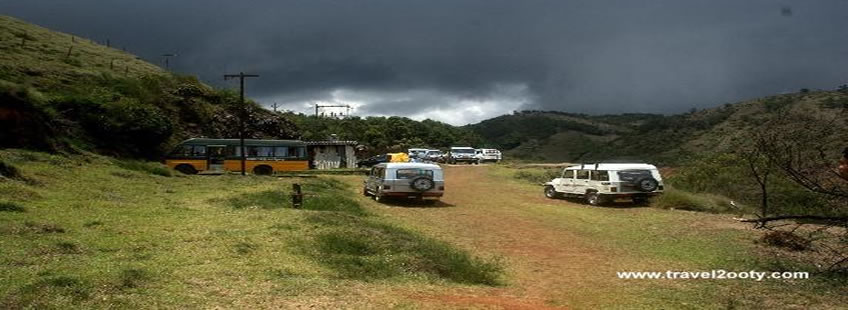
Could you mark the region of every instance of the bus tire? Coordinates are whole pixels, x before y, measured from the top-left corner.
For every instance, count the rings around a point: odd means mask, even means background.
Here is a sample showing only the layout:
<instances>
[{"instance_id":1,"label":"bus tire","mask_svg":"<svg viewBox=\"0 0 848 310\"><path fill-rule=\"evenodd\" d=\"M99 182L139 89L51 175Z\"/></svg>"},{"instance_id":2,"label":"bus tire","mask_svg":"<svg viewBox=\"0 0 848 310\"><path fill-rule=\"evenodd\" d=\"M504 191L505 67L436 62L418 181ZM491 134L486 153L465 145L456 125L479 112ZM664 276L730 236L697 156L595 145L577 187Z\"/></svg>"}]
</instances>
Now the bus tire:
<instances>
[{"instance_id":1,"label":"bus tire","mask_svg":"<svg viewBox=\"0 0 848 310\"><path fill-rule=\"evenodd\" d=\"M267 165L258 165L260 166L256 166L253 170L253 174L256 175L261 175L265 176L272 175L273 173L273 168Z\"/></svg>"},{"instance_id":2,"label":"bus tire","mask_svg":"<svg viewBox=\"0 0 848 310\"><path fill-rule=\"evenodd\" d=\"M184 174L189 175L197 174L198 172L192 165L188 164L180 164L175 167L175 171L176 170Z\"/></svg>"}]
</instances>

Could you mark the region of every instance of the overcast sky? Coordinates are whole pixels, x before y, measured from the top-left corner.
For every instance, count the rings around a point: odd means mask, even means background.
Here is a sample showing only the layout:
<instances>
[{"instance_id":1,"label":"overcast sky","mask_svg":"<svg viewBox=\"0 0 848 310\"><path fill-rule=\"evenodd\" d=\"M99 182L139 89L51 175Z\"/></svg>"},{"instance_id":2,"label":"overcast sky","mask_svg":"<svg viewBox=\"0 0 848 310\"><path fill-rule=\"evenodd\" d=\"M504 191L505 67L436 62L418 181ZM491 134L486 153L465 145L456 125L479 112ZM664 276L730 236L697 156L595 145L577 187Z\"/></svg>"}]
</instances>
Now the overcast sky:
<instances>
[{"instance_id":1,"label":"overcast sky","mask_svg":"<svg viewBox=\"0 0 848 310\"><path fill-rule=\"evenodd\" d=\"M237 87L236 83L223 81L222 74L242 71L262 75L248 82L247 95L268 106L276 102L285 109L308 113L312 104L353 104L357 115L399 115L418 119L429 118L460 125L524 109L539 109L598 114L631 112L674 113L806 88L833 89L848 82L848 0L786 1L726 0L680 1L539 1L533 0L427 1L331 1L309 0L294 1L50 0L0 0L0 12L57 30L112 43L161 66L163 53L179 54L170 60L174 70L198 75L205 81L219 87Z\"/></svg>"}]
</instances>

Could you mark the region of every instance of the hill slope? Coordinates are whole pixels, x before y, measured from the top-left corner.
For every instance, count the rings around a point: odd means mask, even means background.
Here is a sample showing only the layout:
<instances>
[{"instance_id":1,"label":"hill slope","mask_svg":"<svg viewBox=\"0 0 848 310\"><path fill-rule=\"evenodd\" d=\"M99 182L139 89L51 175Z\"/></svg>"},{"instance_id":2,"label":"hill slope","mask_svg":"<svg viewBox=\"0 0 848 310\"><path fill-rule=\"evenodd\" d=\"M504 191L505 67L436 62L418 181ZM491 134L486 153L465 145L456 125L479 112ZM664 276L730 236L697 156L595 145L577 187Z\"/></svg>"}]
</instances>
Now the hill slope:
<instances>
[{"instance_id":1,"label":"hill slope","mask_svg":"<svg viewBox=\"0 0 848 310\"><path fill-rule=\"evenodd\" d=\"M826 116L843 115L848 107L848 91L844 89L837 91L820 91L772 96L679 115L631 114L594 116L559 112L524 111L491 119L465 127L482 137L490 146L507 150L507 156L533 160L578 162L583 161L636 160L664 163L674 163L693 155L712 152L723 152L733 150L746 132L759 129L766 120L786 113L797 113L813 116ZM833 124L842 129L835 132L848 133L848 124L843 120ZM804 121L798 119L791 125L801 130L805 127Z\"/></svg>"},{"instance_id":2,"label":"hill slope","mask_svg":"<svg viewBox=\"0 0 848 310\"><path fill-rule=\"evenodd\" d=\"M0 16L0 123L0 147L19 147L55 151L94 151L115 155L155 158L180 140L190 137L237 137L236 115L239 111L237 96L229 91L213 89L192 77L174 75L129 53L97 44L85 39L53 31L6 16ZM288 138L297 136L296 127L284 117L262 109L254 103L249 103L248 136L260 138Z\"/></svg>"}]
</instances>

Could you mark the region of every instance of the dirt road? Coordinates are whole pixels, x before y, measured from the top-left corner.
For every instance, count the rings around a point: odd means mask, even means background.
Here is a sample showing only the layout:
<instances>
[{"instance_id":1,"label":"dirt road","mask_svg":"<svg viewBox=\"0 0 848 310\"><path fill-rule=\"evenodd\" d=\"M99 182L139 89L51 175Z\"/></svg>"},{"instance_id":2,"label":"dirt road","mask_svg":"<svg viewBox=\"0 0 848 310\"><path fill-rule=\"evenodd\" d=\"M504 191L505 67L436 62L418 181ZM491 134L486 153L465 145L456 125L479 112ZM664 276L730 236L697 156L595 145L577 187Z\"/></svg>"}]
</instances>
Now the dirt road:
<instances>
[{"instance_id":1,"label":"dirt road","mask_svg":"<svg viewBox=\"0 0 848 310\"><path fill-rule=\"evenodd\" d=\"M590 207L563 200L549 200L543 196L541 191L519 186L509 180L491 176L486 166L445 166L447 190L441 204L431 207L402 204L382 205L371 202L386 214L399 219L418 230L459 245L480 255L504 259L508 268L507 286L499 288L472 288L449 290L434 294L413 292L410 297L434 306L453 305L460 308L477 306L516 309L542 309L574 306L587 307L604 304L621 292L624 284L613 276L625 264L635 262L621 259L622 254L608 247L600 246L593 240L542 218L546 216L539 207L590 209ZM628 214L628 210L618 209L616 211Z\"/></svg>"},{"instance_id":2,"label":"dirt road","mask_svg":"<svg viewBox=\"0 0 848 310\"><path fill-rule=\"evenodd\" d=\"M731 281L627 280L619 279L616 272L625 271L710 270L714 269L745 270L764 268L762 248L754 242L760 235L750 227L732 220L732 215L711 214L640 207L624 204L597 208L573 201L545 199L541 187L517 181L503 168L492 166L445 166L446 192L441 204L430 206L398 203L384 204L361 198L372 209L406 226L471 251L478 256L501 258L507 267L505 285L498 287L468 286L437 286L397 288L395 295L418 308L478 308L511 309L680 308L813 307L833 304L829 294L805 294L819 289L809 287L811 282L752 281L742 280ZM361 178L346 178L361 187Z\"/></svg>"}]
</instances>

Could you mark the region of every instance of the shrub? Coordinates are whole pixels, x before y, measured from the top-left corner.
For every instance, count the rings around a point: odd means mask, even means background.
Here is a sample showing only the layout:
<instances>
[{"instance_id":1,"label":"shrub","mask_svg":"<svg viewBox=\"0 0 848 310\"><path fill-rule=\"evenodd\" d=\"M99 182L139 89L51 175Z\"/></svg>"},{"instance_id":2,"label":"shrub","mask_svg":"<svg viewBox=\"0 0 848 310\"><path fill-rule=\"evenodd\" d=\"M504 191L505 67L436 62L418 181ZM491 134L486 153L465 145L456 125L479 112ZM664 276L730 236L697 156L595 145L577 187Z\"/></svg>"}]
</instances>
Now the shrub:
<instances>
[{"instance_id":1,"label":"shrub","mask_svg":"<svg viewBox=\"0 0 848 310\"><path fill-rule=\"evenodd\" d=\"M738 211L729 204L729 199L711 194L701 193L697 194L671 188L667 188L663 194L653 200L653 206L664 209L675 209L716 213Z\"/></svg>"},{"instance_id":2,"label":"shrub","mask_svg":"<svg viewBox=\"0 0 848 310\"><path fill-rule=\"evenodd\" d=\"M764 243L772 246L780 247L796 251L801 251L809 249L811 241L788 231L782 231L778 230L776 231L771 231L763 235L762 240Z\"/></svg>"}]
</instances>

